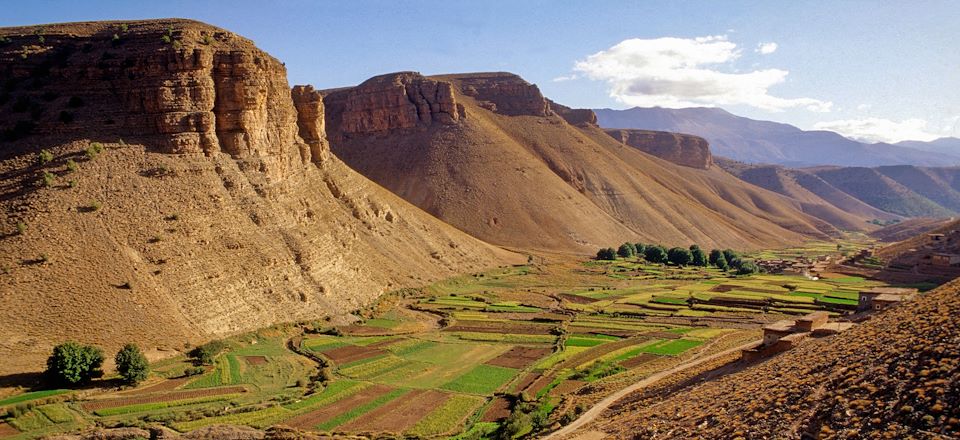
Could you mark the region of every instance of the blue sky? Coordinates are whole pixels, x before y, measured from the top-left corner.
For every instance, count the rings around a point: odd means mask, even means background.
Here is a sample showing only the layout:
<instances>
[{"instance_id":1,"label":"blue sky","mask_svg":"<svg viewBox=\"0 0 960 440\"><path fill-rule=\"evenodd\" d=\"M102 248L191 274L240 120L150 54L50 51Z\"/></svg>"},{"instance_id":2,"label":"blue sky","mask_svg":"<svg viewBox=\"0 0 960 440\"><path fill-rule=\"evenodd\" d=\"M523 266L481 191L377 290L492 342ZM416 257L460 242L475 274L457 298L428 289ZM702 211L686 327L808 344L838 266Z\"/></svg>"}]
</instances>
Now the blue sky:
<instances>
[{"instance_id":1,"label":"blue sky","mask_svg":"<svg viewBox=\"0 0 960 440\"><path fill-rule=\"evenodd\" d=\"M873 141L960 135L960 3L953 1L752 1L623 1L584 2L550 1L276 1L30 1L6 2L0 26L88 20L178 17L197 19L238 32L286 63L292 84L310 83L320 88L354 85L373 75L400 70L416 70L425 74L501 70L517 73L540 86L545 95L569 106L626 108L635 104L672 106L715 105L744 116L791 123L806 129L818 127Z\"/></svg>"}]
</instances>

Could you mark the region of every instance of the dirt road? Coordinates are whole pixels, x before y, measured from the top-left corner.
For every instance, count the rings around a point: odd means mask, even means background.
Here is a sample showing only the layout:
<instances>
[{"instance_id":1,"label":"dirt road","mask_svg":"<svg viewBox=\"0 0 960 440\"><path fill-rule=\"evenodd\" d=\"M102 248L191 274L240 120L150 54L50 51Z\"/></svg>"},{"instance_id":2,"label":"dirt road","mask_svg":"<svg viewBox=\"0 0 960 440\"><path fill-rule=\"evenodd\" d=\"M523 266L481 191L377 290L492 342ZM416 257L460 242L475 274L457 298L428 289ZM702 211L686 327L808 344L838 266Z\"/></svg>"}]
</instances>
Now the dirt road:
<instances>
[{"instance_id":1,"label":"dirt road","mask_svg":"<svg viewBox=\"0 0 960 440\"><path fill-rule=\"evenodd\" d=\"M629 394L649 386L666 377L696 366L756 345L761 341L754 341L718 353L686 362L669 369L656 373L609 396L602 400L585 412L577 419L559 430L543 438L545 440L559 440L568 436L594 420L614 403Z\"/></svg>"}]
</instances>

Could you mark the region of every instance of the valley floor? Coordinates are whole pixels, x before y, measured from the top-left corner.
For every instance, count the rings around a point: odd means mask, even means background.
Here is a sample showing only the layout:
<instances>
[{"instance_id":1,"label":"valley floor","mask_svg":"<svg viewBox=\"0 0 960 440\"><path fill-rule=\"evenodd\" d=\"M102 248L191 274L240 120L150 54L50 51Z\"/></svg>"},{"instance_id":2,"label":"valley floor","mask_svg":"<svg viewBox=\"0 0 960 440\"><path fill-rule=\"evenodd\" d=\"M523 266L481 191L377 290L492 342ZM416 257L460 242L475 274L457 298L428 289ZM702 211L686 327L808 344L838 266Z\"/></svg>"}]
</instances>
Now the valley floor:
<instances>
[{"instance_id":1,"label":"valley floor","mask_svg":"<svg viewBox=\"0 0 960 440\"><path fill-rule=\"evenodd\" d=\"M49 390L13 393L0 399L0 410L8 414L0 429L0 438L26 438L99 426L140 426L158 424L183 432L224 424L266 428L280 424L301 430L360 435L400 434L428 438L482 438L507 431L511 436L542 435L575 421L579 427L603 410L617 407L619 398L654 383L660 388L736 361L736 350L760 339L762 325L823 309L836 318L855 308L859 289L885 285L862 277L826 272L823 279L778 275L734 276L714 268L666 266L633 259L610 261L576 261L568 257L452 278L420 289L406 289L386 295L375 304L357 312L360 321L338 327L322 321L270 328L226 340L228 348L200 372L182 356L154 363L150 380L135 389L120 389L109 379L86 390ZM756 256L786 258L837 253L835 243L764 253ZM847 242L848 252L864 245Z\"/></svg>"}]
</instances>

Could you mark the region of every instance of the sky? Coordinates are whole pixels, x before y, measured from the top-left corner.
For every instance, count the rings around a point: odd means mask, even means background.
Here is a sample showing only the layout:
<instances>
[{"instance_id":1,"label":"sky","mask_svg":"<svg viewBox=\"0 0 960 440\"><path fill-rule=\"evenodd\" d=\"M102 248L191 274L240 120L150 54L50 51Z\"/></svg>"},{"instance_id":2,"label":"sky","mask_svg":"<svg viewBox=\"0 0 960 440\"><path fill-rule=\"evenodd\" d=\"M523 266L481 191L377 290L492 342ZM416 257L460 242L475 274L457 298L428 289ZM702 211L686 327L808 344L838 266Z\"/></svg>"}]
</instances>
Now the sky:
<instances>
[{"instance_id":1,"label":"sky","mask_svg":"<svg viewBox=\"0 0 960 440\"><path fill-rule=\"evenodd\" d=\"M546 96L565 105L581 108L627 108L635 106L687 107L698 106L721 107L741 116L790 123L804 129L828 129L864 141L930 140L960 133L960 1L604 1L600 2L546 1L333 1L281 0L183 1L34 0L5 2L0 27L74 21L176 17L200 20L243 35L286 64L291 84L311 84L320 89L353 85L377 74L407 70L430 74L484 71L510 71L538 85Z\"/></svg>"}]
</instances>

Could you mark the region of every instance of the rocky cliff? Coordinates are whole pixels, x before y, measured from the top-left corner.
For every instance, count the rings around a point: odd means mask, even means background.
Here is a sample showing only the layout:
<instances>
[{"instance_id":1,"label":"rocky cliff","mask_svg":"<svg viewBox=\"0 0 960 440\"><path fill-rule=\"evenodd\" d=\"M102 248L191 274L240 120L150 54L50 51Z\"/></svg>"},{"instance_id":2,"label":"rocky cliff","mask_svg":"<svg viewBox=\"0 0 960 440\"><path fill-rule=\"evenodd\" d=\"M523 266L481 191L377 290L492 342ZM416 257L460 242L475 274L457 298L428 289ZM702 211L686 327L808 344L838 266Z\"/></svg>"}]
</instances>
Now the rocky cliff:
<instances>
[{"instance_id":1,"label":"rocky cliff","mask_svg":"<svg viewBox=\"0 0 960 440\"><path fill-rule=\"evenodd\" d=\"M456 83L464 95L473 98L479 107L502 115L513 116L525 115L534 116L547 116L551 114L550 106L537 86L526 81L519 76L511 73L501 72L477 73L446 75L437 76L436 78Z\"/></svg>"},{"instance_id":2,"label":"rocky cliff","mask_svg":"<svg viewBox=\"0 0 960 440\"><path fill-rule=\"evenodd\" d=\"M623 144L680 165L707 170L714 163L707 141L701 137L677 133L656 131L629 129L607 129L606 132L615 139Z\"/></svg>"},{"instance_id":3,"label":"rocky cliff","mask_svg":"<svg viewBox=\"0 0 960 440\"><path fill-rule=\"evenodd\" d=\"M40 369L51 345L69 338L98 344L109 350L134 341L157 357L207 339L284 322L331 317L337 323L384 292L458 274L517 261L516 256L475 239L447 225L369 181L328 153L323 102L319 93L308 88L289 89L282 64L232 32L188 20L76 23L0 29L0 73L3 79L0 97L0 189L0 313L0 373Z\"/></svg>"}]
</instances>

